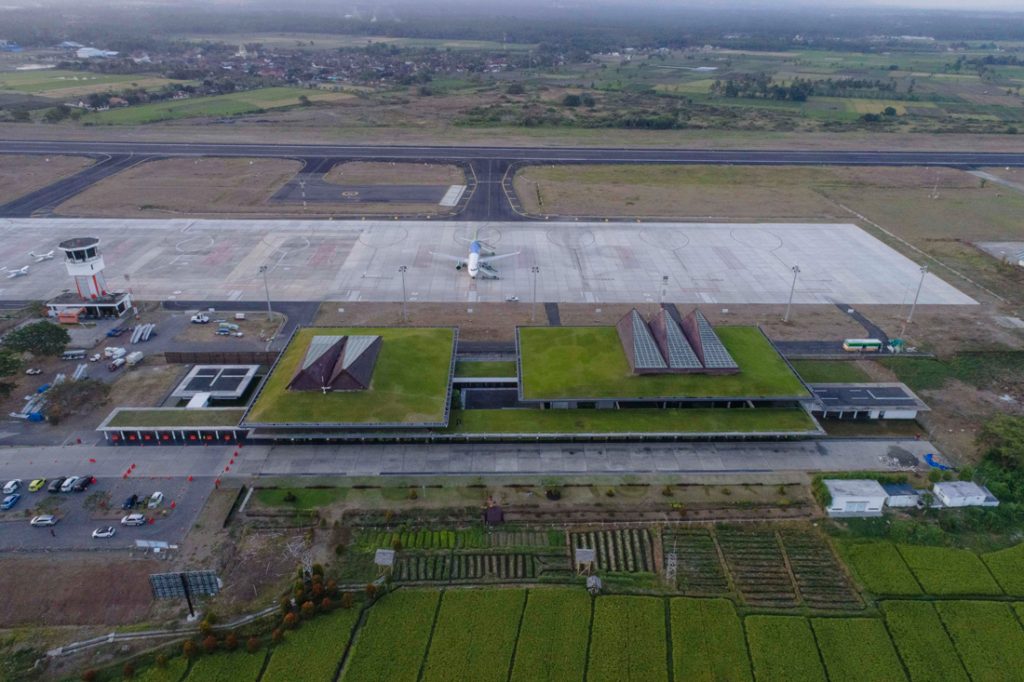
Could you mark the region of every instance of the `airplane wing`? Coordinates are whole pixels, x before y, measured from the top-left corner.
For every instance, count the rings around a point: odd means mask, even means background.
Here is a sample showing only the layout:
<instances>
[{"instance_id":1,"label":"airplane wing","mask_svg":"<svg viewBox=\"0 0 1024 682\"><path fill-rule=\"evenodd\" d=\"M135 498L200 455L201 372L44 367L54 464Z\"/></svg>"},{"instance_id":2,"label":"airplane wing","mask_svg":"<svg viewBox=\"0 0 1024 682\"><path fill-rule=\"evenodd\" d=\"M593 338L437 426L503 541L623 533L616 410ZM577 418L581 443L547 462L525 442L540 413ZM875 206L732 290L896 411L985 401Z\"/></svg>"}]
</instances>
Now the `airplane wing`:
<instances>
[{"instance_id":1,"label":"airplane wing","mask_svg":"<svg viewBox=\"0 0 1024 682\"><path fill-rule=\"evenodd\" d=\"M465 259L447 254L443 254L434 252L429 252L432 256L453 262L457 264L461 265L465 263Z\"/></svg>"},{"instance_id":2,"label":"airplane wing","mask_svg":"<svg viewBox=\"0 0 1024 682\"><path fill-rule=\"evenodd\" d=\"M481 257L479 260L480 263L485 264L489 264L495 261L519 255L522 252L518 251L516 252L503 254L490 256Z\"/></svg>"}]
</instances>

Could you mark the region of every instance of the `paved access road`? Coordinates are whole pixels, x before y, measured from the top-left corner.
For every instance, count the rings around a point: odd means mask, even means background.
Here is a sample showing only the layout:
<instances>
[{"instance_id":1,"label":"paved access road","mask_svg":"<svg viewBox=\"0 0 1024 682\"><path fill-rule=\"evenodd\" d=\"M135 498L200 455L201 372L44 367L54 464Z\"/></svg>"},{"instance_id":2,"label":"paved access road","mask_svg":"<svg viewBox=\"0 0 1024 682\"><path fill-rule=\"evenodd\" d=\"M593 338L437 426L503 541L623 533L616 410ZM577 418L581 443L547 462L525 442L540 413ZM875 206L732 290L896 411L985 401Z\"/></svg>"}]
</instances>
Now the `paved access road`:
<instances>
[{"instance_id":1,"label":"paved access road","mask_svg":"<svg viewBox=\"0 0 1024 682\"><path fill-rule=\"evenodd\" d=\"M545 162L685 163L700 164L739 163L748 164L924 165L963 166L1024 166L1024 152L1004 152L823 151L771 150L715 150L542 147L410 146L243 144L132 142L30 141L0 141L0 153L145 155L164 156L255 156L259 157L308 156L355 158L423 160L431 159Z\"/></svg>"}]
</instances>

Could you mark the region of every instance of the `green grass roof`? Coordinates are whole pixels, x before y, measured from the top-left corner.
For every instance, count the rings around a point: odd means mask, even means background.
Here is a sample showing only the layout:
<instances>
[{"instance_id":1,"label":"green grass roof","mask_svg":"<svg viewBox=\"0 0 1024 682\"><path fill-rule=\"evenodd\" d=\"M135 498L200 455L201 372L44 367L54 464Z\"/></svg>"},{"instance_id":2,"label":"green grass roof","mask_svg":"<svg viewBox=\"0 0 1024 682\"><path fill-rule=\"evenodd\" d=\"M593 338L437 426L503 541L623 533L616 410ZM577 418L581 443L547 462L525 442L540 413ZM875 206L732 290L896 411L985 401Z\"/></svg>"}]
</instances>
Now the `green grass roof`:
<instances>
[{"instance_id":1,"label":"green grass roof","mask_svg":"<svg viewBox=\"0 0 1024 682\"><path fill-rule=\"evenodd\" d=\"M330 328L317 327L298 330L269 375L244 419L245 425L296 425L303 426L326 425L356 426L419 425L441 426L447 423L449 386L455 343L455 330L450 328ZM318 391L292 391L287 389L306 353L310 339L317 335L346 335L351 334L381 335L382 345L368 390L360 391L322 393Z\"/></svg>"},{"instance_id":2,"label":"green grass roof","mask_svg":"<svg viewBox=\"0 0 1024 682\"><path fill-rule=\"evenodd\" d=\"M104 426L108 428L143 428L166 427L223 427L236 428L244 412L242 408L226 409L196 409L174 408L146 409L120 408L107 420Z\"/></svg>"},{"instance_id":3,"label":"green grass roof","mask_svg":"<svg viewBox=\"0 0 1024 682\"><path fill-rule=\"evenodd\" d=\"M717 327L716 332L741 369L738 373L729 375L687 374L632 375L615 327L603 327L523 327L518 330L521 367L520 390L524 400L703 398L782 398L805 397L809 394L800 380L757 327Z\"/></svg>"}]
</instances>

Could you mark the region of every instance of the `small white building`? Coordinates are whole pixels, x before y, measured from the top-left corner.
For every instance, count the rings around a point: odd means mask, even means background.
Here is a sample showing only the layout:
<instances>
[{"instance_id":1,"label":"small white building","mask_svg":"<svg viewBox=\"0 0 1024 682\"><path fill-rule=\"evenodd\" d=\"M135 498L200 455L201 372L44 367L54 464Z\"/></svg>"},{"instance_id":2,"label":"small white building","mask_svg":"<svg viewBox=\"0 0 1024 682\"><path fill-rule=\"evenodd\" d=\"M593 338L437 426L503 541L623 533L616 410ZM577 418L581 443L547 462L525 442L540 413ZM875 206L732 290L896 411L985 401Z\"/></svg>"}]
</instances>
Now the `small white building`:
<instances>
[{"instance_id":1,"label":"small white building","mask_svg":"<svg viewBox=\"0 0 1024 682\"><path fill-rule=\"evenodd\" d=\"M943 506L950 507L983 506L998 506L999 502L988 489L973 482L967 481L952 481L935 483L932 491L935 497Z\"/></svg>"},{"instance_id":2,"label":"small white building","mask_svg":"<svg viewBox=\"0 0 1024 682\"><path fill-rule=\"evenodd\" d=\"M917 506L921 500L919 491L915 489L908 483L898 483L894 484L883 484L883 488L887 495L886 506L893 508L912 508Z\"/></svg>"},{"instance_id":3,"label":"small white building","mask_svg":"<svg viewBox=\"0 0 1024 682\"><path fill-rule=\"evenodd\" d=\"M888 494L879 482L869 479L826 479L822 481L831 495L831 502L826 510L829 516L863 517L874 516L881 516Z\"/></svg>"}]
</instances>

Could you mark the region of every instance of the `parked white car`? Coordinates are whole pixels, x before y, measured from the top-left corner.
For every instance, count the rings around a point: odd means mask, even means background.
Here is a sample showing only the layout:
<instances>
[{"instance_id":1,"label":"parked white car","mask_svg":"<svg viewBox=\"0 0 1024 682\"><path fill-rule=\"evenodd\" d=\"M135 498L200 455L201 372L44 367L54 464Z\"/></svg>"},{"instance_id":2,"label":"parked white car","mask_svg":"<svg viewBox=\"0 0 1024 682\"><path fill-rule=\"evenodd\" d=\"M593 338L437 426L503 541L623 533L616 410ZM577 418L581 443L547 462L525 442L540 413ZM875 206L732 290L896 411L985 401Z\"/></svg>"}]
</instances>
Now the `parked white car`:
<instances>
[{"instance_id":1,"label":"parked white car","mask_svg":"<svg viewBox=\"0 0 1024 682\"><path fill-rule=\"evenodd\" d=\"M78 481L80 477L78 476L70 476L66 478L60 488L61 492L71 492Z\"/></svg>"},{"instance_id":2,"label":"parked white car","mask_svg":"<svg viewBox=\"0 0 1024 682\"><path fill-rule=\"evenodd\" d=\"M146 522L146 517L140 513L132 513L121 518L121 524L125 526L143 526Z\"/></svg>"},{"instance_id":3,"label":"parked white car","mask_svg":"<svg viewBox=\"0 0 1024 682\"><path fill-rule=\"evenodd\" d=\"M34 527L39 527L54 526L58 521L57 517L50 515L42 515L31 518L30 525Z\"/></svg>"},{"instance_id":4,"label":"parked white car","mask_svg":"<svg viewBox=\"0 0 1024 682\"><path fill-rule=\"evenodd\" d=\"M2 489L2 493L6 495L15 493L21 486L21 479L14 479L5 483Z\"/></svg>"},{"instance_id":5,"label":"parked white car","mask_svg":"<svg viewBox=\"0 0 1024 682\"><path fill-rule=\"evenodd\" d=\"M147 508L152 509L158 508L163 503L164 497L164 493L157 491L152 494L147 504Z\"/></svg>"}]
</instances>

